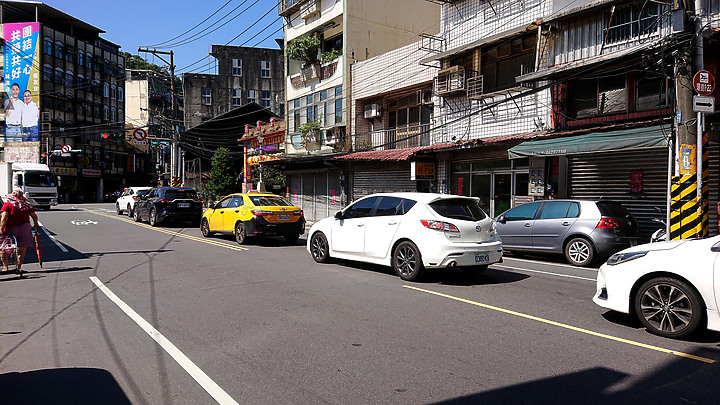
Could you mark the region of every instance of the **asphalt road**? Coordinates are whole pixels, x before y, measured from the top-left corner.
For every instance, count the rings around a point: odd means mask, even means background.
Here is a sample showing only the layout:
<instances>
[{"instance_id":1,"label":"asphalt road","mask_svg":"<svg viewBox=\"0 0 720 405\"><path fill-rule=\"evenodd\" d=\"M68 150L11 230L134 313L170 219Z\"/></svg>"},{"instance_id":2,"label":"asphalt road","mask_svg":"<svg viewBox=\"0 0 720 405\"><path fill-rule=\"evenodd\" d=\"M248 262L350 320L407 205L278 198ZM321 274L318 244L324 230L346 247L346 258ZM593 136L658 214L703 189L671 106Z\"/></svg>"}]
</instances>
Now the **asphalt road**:
<instances>
[{"instance_id":1,"label":"asphalt road","mask_svg":"<svg viewBox=\"0 0 720 405\"><path fill-rule=\"evenodd\" d=\"M472 279L455 270L434 271L421 282L403 282L388 268L348 262L317 265L305 250L305 237L290 247L281 238L256 241L241 247L230 237L203 238L198 229L176 225L154 228L115 214L112 204L62 205L38 214L46 232L41 232L44 264L41 269L32 254L24 268L30 273L22 280L11 274L0 275L0 404L265 404L578 403L720 403L720 334L707 332L685 341L664 339L647 333L641 325L625 315L608 312L592 303L597 269L576 269L559 261L509 258Z\"/></svg>"}]
</instances>

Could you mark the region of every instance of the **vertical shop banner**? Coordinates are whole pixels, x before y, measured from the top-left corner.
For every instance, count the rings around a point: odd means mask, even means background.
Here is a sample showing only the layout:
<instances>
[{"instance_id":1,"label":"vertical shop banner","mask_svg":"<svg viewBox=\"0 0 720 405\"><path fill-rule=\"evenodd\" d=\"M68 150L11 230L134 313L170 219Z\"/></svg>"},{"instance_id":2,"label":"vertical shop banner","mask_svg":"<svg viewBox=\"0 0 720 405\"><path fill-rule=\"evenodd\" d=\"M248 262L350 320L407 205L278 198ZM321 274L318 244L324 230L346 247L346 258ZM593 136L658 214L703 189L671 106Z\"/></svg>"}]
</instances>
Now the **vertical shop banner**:
<instances>
[{"instance_id":1,"label":"vertical shop banner","mask_svg":"<svg viewBox=\"0 0 720 405\"><path fill-rule=\"evenodd\" d=\"M39 141L39 133L38 129L39 113L40 75L39 23L34 22L26 23L12 23L2 24L4 61L4 87L5 93L3 97L5 124L5 141Z\"/></svg>"}]
</instances>

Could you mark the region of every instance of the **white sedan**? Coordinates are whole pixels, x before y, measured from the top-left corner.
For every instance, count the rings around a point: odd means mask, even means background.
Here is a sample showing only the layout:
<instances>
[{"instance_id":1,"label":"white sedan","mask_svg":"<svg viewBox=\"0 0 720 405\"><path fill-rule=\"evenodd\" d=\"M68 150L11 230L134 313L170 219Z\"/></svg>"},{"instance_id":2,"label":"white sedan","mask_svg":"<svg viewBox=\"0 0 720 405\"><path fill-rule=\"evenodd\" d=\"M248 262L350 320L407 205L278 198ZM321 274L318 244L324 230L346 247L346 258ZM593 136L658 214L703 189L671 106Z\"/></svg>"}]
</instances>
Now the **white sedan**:
<instances>
[{"instance_id":1,"label":"white sedan","mask_svg":"<svg viewBox=\"0 0 720 405\"><path fill-rule=\"evenodd\" d=\"M502 261L502 249L501 242L495 230L495 222L479 207L477 198L452 195L424 193L384 193L367 196L356 201L333 217L323 219L312 226L308 234L307 249L317 263L327 262L331 257L391 266L399 277L405 280L414 280L427 268L450 268L455 267L475 273L483 272L488 265Z\"/></svg>"},{"instance_id":2,"label":"white sedan","mask_svg":"<svg viewBox=\"0 0 720 405\"><path fill-rule=\"evenodd\" d=\"M720 331L720 263L717 258L720 251L720 236L705 239L679 240L641 245L626 249L610 257L600 269L597 279L597 289L593 301L600 306L620 312L635 314L648 331L661 336L675 338L686 337L702 326L715 331Z\"/></svg>"},{"instance_id":3,"label":"white sedan","mask_svg":"<svg viewBox=\"0 0 720 405\"><path fill-rule=\"evenodd\" d=\"M122 195L116 200L116 211L119 216L125 211L128 216L132 217L135 204L139 195L141 195L151 189L151 187L129 187L124 190Z\"/></svg>"}]
</instances>

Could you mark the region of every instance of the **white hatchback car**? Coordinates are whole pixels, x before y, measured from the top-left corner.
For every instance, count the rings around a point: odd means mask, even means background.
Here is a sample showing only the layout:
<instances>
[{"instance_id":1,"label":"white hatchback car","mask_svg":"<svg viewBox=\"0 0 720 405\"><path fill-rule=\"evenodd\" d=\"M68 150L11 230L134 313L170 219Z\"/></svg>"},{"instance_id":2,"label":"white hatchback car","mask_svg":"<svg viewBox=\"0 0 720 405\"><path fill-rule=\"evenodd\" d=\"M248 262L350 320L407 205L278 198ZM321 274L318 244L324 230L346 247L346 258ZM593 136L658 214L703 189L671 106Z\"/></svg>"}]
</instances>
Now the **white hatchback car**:
<instances>
[{"instance_id":1,"label":"white hatchback car","mask_svg":"<svg viewBox=\"0 0 720 405\"><path fill-rule=\"evenodd\" d=\"M448 268L455 267L477 273L484 271L488 265L502 261L502 249L501 242L495 230L495 222L481 209L477 198L442 194L420 193L385 193L365 196L332 217L323 219L312 226L308 234L307 249L317 263L326 262L331 258L339 258L392 266L396 274L404 280L414 280L427 268Z\"/></svg>"},{"instance_id":2,"label":"white hatchback car","mask_svg":"<svg viewBox=\"0 0 720 405\"><path fill-rule=\"evenodd\" d=\"M124 190L122 194L116 201L116 211L119 216L124 212L126 212L128 216L132 216L136 201L138 197L138 192L145 192L151 189L151 187L129 187Z\"/></svg>"},{"instance_id":3,"label":"white hatchback car","mask_svg":"<svg viewBox=\"0 0 720 405\"><path fill-rule=\"evenodd\" d=\"M708 239L678 240L641 245L626 249L613 255L601 267L597 277L597 289L593 301L600 306L623 313L635 314L643 325L652 333L665 337L678 338L686 337L702 326L720 332L720 263L718 256L720 252L720 235Z\"/></svg>"}]
</instances>

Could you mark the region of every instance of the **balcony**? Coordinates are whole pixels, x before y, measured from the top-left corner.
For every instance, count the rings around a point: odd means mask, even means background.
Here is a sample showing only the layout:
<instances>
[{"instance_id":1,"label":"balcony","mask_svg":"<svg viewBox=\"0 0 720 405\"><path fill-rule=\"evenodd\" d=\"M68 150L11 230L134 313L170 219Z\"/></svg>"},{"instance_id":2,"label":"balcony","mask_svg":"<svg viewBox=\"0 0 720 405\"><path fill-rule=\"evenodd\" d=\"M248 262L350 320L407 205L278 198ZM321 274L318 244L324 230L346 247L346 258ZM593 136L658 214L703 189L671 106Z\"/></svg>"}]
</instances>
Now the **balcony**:
<instances>
[{"instance_id":1,"label":"balcony","mask_svg":"<svg viewBox=\"0 0 720 405\"><path fill-rule=\"evenodd\" d=\"M467 79L477 76L477 71L468 70L461 66L454 66L440 71L439 70L438 75L435 79L435 92L440 95L444 95L461 92L467 92Z\"/></svg>"},{"instance_id":2,"label":"balcony","mask_svg":"<svg viewBox=\"0 0 720 405\"><path fill-rule=\"evenodd\" d=\"M408 126L370 132L370 133L357 135L354 140L354 147L356 151L369 150L385 150L410 148L430 145L430 124L421 124L419 125Z\"/></svg>"},{"instance_id":3,"label":"balcony","mask_svg":"<svg viewBox=\"0 0 720 405\"><path fill-rule=\"evenodd\" d=\"M283 17L289 18L291 15L300 10L301 4L304 0L280 0L278 3L278 14Z\"/></svg>"}]
</instances>

